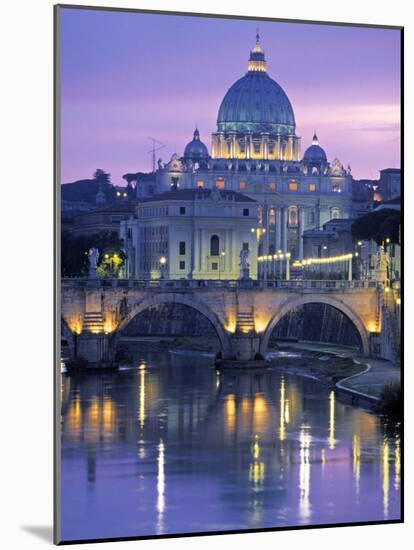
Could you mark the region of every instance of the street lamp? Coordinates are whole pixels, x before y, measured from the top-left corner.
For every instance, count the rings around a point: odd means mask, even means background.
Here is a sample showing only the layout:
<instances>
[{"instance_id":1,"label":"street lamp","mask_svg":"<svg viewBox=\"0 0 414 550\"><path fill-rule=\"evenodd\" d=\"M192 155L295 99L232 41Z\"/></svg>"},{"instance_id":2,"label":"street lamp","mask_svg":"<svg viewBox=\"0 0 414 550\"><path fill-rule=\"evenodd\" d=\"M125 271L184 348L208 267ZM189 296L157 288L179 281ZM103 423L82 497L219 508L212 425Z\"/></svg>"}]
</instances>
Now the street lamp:
<instances>
[{"instance_id":1,"label":"street lamp","mask_svg":"<svg viewBox=\"0 0 414 550\"><path fill-rule=\"evenodd\" d=\"M219 280L221 279L221 267L222 259L223 257L223 262L226 254L225 251L221 251L220 253L219 262Z\"/></svg>"},{"instance_id":2,"label":"street lamp","mask_svg":"<svg viewBox=\"0 0 414 550\"><path fill-rule=\"evenodd\" d=\"M164 277L164 272L165 266L167 262L167 261L166 257L162 256L159 261L160 261L161 269L161 279L165 278Z\"/></svg>"},{"instance_id":3,"label":"street lamp","mask_svg":"<svg viewBox=\"0 0 414 550\"><path fill-rule=\"evenodd\" d=\"M287 252L285 256L286 258L286 280L289 281L290 279L290 261L291 253L289 252Z\"/></svg>"}]
</instances>

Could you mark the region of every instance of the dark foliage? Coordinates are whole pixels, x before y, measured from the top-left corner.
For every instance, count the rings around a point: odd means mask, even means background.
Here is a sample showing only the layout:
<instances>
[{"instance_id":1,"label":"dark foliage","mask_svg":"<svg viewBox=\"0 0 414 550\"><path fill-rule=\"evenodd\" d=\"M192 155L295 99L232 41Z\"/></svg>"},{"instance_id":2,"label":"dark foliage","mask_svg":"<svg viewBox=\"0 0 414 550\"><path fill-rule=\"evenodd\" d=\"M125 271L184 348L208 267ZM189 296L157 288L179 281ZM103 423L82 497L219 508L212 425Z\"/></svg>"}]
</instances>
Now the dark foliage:
<instances>
[{"instance_id":1,"label":"dark foliage","mask_svg":"<svg viewBox=\"0 0 414 550\"><path fill-rule=\"evenodd\" d=\"M358 218L352 225L352 234L354 239L369 240L373 240L380 245L388 238L390 239L391 243L399 244L399 229L401 222L400 213L392 209L385 209L383 210L375 211Z\"/></svg>"},{"instance_id":2,"label":"dark foliage","mask_svg":"<svg viewBox=\"0 0 414 550\"><path fill-rule=\"evenodd\" d=\"M111 255L118 254L119 258L124 261L126 256L122 248L122 241L116 232L102 232L98 234L90 236L79 235L75 236L68 232L63 232L61 242L61 272L63 277L79 277L87 275L89 267L89 261L88 252L90 248L94 247L98 249L100 254L98 264L99 266L105 263L105 254Z\"/></svg>"},{"instance_id":3,"label":"dark foliage","mask_svg":"<svg viewBox=\"0 0 414 550\"><path fill-rule=\"evenodd\" d=\"M401 418L403 412L402 401L401 388L400 384L393 383L395 384L390 384L384 387L381 394L377 407L378 412L393 418Z\"/></svg>"},{"instance_id":4,"label":"dark foliage","mask_svg":"<svg viewBox=\"0 0 414 550\"><path fill-rule=\"evenodd\" d=\"M85 202L95 205L96 201L96 196L100 188L105 195L108 203L116 199L116 190L110 181L110 175L101 169L97 169L94 174L94 179L89 179L79 180L75 182L63 184L61 187L61 195L63 200Z\"/></svg>"}]
</instances>

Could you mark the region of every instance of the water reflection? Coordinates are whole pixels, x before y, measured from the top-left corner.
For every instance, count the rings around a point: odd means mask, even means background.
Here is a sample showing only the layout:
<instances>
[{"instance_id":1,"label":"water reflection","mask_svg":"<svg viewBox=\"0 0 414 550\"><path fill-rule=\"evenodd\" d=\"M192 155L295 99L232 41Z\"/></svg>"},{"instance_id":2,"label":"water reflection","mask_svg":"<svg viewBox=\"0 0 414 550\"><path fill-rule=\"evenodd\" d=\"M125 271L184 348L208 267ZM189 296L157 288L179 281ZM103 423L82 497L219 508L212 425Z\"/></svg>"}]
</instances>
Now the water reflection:
<instances>
[{"instance_id":1,"label":"water reflection","mask_svg":"<svg viewBox=\"0 0 414 550\"><path fill-rule=\"evenodd\" d=\"M389 519L398 518L401 465L399 426L384 428L378 418L366 412L341 403L334 394L314 381L280 374L275 369L251 373L217 372L207 359L197 359L164 353L140 353L135 358L135 367L114 373L77 376L62 375L62 518L64 539L144 535L160 533L237 529Z\"/></svg>"},{"instance_id":2,"label":"water reflection","mask_svg":"<svg viewBox=\"0 0 414 550\"><path fill-rule=\"evenodd\" d=\"M305 426L302 426L300 432L300 459L299 482L300 493L299 504L299 515L302 520L308 520L310 516L310 476L311 472L310 457L310 453L311 437L309 431L309 427Z\"/></svg>"}]
</instances>

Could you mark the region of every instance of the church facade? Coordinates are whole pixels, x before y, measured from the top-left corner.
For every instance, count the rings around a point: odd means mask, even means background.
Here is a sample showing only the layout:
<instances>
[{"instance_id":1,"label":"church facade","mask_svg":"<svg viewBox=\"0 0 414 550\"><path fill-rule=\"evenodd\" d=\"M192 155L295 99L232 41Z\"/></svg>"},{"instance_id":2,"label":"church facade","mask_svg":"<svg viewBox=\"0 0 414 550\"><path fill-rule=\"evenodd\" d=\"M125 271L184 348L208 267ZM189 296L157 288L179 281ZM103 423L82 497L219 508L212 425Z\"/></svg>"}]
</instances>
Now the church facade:
<instances>
[{"instance_id":1,"label":"church facade","mask_svg":"<svg viewBox=\"0 0 414 550\"><path fill-rule=\"evenodd\" d=\"M250 54L246 73L229 88L222 101L218 111L216 131L211 135L211 153L201 139L198 128L194 130L193 138L185 147L183 155L174 154L166 164L160 159L153 175L137 182L136 190L138 202L156 200L157 196L171 191L196 190L215 190L242 194L257 203L257 224L251 224L252 228L258 226L257 255L289 254L293 261L304 257L303 235L305 231L317 231L331 219L348 219L354 217L352 197L353 183L350 167L345 168L338 159L328 160L315 132L310 144L302 156L301 151L301 139L296 134L296 126L293 108L288 97L279 84L267 74L265 55L257 35L255 45ZM139 232L140 216L138 207L135 219L135 232ZM227 252L235 257L239 255L240 250ZM237 238L237 247L244 239ZM138 250L129 251L137 256Z\"/></svg>"}]
</instances>

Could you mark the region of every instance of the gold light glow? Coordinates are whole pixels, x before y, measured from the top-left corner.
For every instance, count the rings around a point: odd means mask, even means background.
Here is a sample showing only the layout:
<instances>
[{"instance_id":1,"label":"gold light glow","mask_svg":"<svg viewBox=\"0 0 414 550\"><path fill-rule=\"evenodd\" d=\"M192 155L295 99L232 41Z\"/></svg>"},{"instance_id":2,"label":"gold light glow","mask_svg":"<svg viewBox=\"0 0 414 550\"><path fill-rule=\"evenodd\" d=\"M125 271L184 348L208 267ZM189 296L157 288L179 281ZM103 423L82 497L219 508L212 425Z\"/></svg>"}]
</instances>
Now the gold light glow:
<instances>
[{"instance_id":1,"label":"gold light glow","mask_svg":"<svg viewBox=\"0 0 414 550\"><path fill-rule=\"evenodd\" d=\"M225 327L226 331L231 333L235 333L236 329L236 323L234 322L230 322L225 325Z\"/></svg>"},{"instance_id":2,"label":"gold light glow","mask_svg":"<svg viewBox=\"0 0 414 550\"><path fill-rule=\"evenodd\" d=\"M145 409L145 376L146 374L145 369L145 365L143 362L139 367L139 421L141 429L144 427L146 414Z\"/></svg>"},{"instance_id":3,"label":"gold light glow","mask_svg":"<svg viewBox=\"0 0 414 550\"><path fill-rule=\"evenodd\" d=\"M236 409L235 394L228 394L226 398L225 405L225 415L227 428L230 432L234 429L236 421Z\"/></svg>"},{"instance_id":4,"label":"gold light glow","mask_svg":"<svg viewBox=\"0 0 414 550\"><path fill-rule=\"evenodd\" d=\"M113 401L107 396L104 400L102 410L102 424L103 432L107 435L111 435L114 431L116 415L116 412Z\"/></svg>"},{"instance_id":5,"label":"gold light glow","mask_svg":"<svg viewBox=\"0 0 414 550\"><path fill-rule=\"evenodd\" d=\"M361 443L359 434L354 434L353 439L353 473L355 481L356 488L357 494L359 493L360 477L361 455Z\"/></svg>"},{"instance_id":6,"label":"gold light glow","mask_svg":"<svg viewBox=\"0 0 414 550\"><path fill-rule=\"evenodd\" d=\"M383 503L384 515L386 519L388 517L389 495L389 443L385 440L382 447L382 464L383 482L382 486L383 490Z\"/></svg>"}]
</instances>

